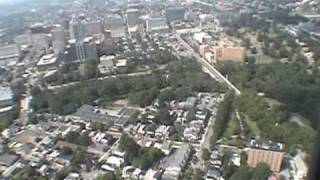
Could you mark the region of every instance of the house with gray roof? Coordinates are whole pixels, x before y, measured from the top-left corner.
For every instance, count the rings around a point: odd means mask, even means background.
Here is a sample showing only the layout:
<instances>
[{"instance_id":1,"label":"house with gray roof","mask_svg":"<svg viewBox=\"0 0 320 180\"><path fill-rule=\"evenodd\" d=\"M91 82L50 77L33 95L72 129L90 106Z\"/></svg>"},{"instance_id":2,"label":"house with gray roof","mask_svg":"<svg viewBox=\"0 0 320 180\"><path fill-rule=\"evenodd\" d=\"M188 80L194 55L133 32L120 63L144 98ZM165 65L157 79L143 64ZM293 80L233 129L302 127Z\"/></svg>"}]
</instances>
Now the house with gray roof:
<instances>
[{"instance_id":1,"label":"house with gray roof","mask_svg":"<svg viewBox=\"0 0 320 180\"><path fill-rule=\"evenodd\" d=\"M160 161L160 168L164 170L164 172L162 178L164 180L177 180L180 175L188 160L191 150L191 146L188 144L187 144L180 145L182 146L170 155L164 158Z\"/></svg>"}]
</instances>

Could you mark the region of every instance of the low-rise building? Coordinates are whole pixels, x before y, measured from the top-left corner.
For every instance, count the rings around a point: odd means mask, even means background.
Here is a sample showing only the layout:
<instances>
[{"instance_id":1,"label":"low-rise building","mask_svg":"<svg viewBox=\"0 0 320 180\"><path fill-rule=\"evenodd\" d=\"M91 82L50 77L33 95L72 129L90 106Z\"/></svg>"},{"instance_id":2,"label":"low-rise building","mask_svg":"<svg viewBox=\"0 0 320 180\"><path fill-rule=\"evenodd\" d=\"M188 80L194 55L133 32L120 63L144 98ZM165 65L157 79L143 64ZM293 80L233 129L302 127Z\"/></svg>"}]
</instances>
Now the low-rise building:
<instances>
[{"instance_id":1,"label":"low-rise building","mask_svg":"<svg viewBox=\"0 0 320 180\"><path fill-rule=\"evenodd\" d=\"M215 169L209 169L206 174L206 180L220 180L222 176L221 172L217 169L213 168Z\"/></svg>"},{"instance_id":2,"label":"low-rise building","mask_svg":"<svg viewBox=\"0 0 320 180\"><path fill-rule=\"evenodd\" d=\"M166 157L160 161L160 168L164 170L164 172L162 178L162 179L167 180L176 180L180 176L181 172L185 166L189 157L191 150L190 145L186 144L183 144L182 146L169 156Z\"/></svg>"},{"instance_id":3,"label":"low-rise building","mask_svg":"<svg viewBox=\"0 0 320 180\"><path fill-rule=\"evenodd\" d=\"M0 86L0 113L6 112L12 110L14 107L14 94L13 92L9 86Z\"/></svg>"},{"instance_id":4,"label":"low-rise building","mask_svg":"<svg viewBox=\"0 0 320 180\"><path fill-rule=\"evenodd\" d=\"M100 57L100 62L98 66L98 68L101 74L106 74L111 73L113 69L115 56L113 55L105 55Z\"/></svg>"},{"instance_id":5,"label":"low-rise building","mask_svg":"<svg viewBox=\"0 0 320 180\"><path fill-rule=\"evenodd\" d=\"M272 171L276 171L276 172L280 171L280 170L284 156L285 153L283 152L268 150L261 149L249 148L248 152L247 150L248 157L247 162L248 166L253 167L253 168L257 166L258 163L262 162L267 163Z\"/></svg>"},{"instance_id":6,"label":"low-rise building","mask_svg":"<svg viewBox=\"0 0 320 180\"><path fill-rule=\"evenodd\" d=\"M88 105L83 105L73 114L69 116L73 121L83 122L86 123L90 123L94 122L96 123L111 124L113 125L112 129L115 130L121 130L128 122L133 117L128 115L131 113L125 113L121 115L112 115L100 112L102 110L97 107L92 106ZM132 109L131 112L137 112Z\"/></svg>"},{"instance_id":7,"label":"low-rise building","mask_svg":"<svg viewBox=\"0 0 320 180\"><path fill-rule=\"evenodd\" d=\"M20 51L17 45L15 44L12 44L8 45L0 45L0 66L6 66L12 64L16 64L20 56Z\"/></svg>"},{"instance_id":8,"label":"low-rise building","mask_svg":"<svg viewBox=\"0 0 320 180\"><path fill-rule=\"evenodd\" d=\"M53 69L56 69L58 65L58 61L57 57L53 54L49 54L42 56L38 63L37 64L38 71L45 71Z\"/></svg>"},{"instance_id":9,"label":"low-rise building","mask_svg":"<svg viewBox=\"0 0 320 180\"><path fill-rule=\"evenodd\" d=\"M2 154L4 155L0 155L0 166L3 167L8 167L10 166L20 158L16 155L12 154Z\"/></svg>"}]
</instances>

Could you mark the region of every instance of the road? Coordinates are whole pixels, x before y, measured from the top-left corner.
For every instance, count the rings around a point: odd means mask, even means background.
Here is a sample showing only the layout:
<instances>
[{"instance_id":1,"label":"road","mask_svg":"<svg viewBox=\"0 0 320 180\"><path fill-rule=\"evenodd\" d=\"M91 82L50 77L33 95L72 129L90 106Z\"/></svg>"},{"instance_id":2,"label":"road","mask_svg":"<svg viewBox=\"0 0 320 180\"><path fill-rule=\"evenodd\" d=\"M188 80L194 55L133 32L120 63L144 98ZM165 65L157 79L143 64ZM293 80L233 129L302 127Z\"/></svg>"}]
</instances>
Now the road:
<instances>
[{"instance_id":1,"label":"road","mask_svg":"<svg viewBox=\"0 0 320 180\"><path fill-rule=\"evenodd\" d=\"M226 78L213 66L210 64L196 52L194 50L190 45L177 34L175 34L176 37L181 44L184 45L187 50L192 53L192 54L195 58L202 66L210 76L220 82L224 83L231 89L235 91L236 95L240 95L241 91L237 88ZM197 146L197 156L199 160L194 166L195 168L199 168L203 169L205 165L204 161L202 158L202 150L207 147L210 151L210 139L214 133L213 130L212 126L214 126L215 121L215 117L211 117L209 121L205 132L201 141L200 145Z\"/></svg>"},{"instance_id":2,"label":"road","mask_svg":"<svg viewBox=\"0 0 320 180\"><path fill-rule=\"evenodd\" d=\"M241 91L237 88L226 78L216 69L203 58L196 52L194 50L190 45L186 42L177 34L175 34L176 38L184 45L186 49L190 51L198 62L205 68L208 70L208 74L215 79L221 82L224 82L230 89L234 90L237 95L240 95L241 93Z\"/></svg>"}]
</instances>

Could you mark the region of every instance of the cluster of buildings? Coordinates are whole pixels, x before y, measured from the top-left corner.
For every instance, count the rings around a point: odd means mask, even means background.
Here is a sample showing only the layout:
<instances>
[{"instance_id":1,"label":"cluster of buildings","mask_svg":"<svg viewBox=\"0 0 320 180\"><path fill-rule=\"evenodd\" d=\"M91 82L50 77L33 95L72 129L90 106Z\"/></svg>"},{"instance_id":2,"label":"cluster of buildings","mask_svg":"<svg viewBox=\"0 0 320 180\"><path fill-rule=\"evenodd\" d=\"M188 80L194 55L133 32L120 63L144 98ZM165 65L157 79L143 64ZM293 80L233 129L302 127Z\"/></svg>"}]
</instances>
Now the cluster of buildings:
<instances>
[{"instance_id":1,"label":"cluster of buildings","mask_svg":"<svg viewBox=\"0 0 320 180\"><path fill-rule=\"evenodd\" d=\"M51 21L38 19L32 20L25 32L16 36L12 42L0 45L0 66L7 72L21 71L24 78L25 93L26 99L31 99L30 86L33 82L41 80L41 74L56 71L64 64L69 63L80 64L87 61L98 60L97 68L102 76L112 75L116 71L124 69L134 60L138 61L142 67L148 67L142 63L152 58L157 48L161 51L166 50L171 52L179 58L193 56L178 40L177 36L181 37L201 56L212 65L222 61L233 61L243 64L246 59L246 48L241 46L237 40L226 36L221 25L238 23L239 19L237 13L241 16L248 16L252 13L247 9L241 9L244 2L228 2L214 4L210 2L201 0L193 0L182 2L141 1L137 0L131 0L125 3L121 1L109 2L102 0L96 0L86 4L79 2L67 6L57 14L64 14L64 18L60 19L54 16ZM92 178L92 173L97 174L109 172L114 173L119 171L123 179L166 180L174 180L179 178L184 172L187 166L192 166L196 163L189 163L193 156L192 150L200 151L210 124L216 115L218 105L224 98L224 94L210 93L199 93L191 95L183 101L178 102L174 101L169 102L169 112L171 122L163 123L158 120L159 106L156 101L152 106L145 108L124 107L117 111L87 104L83 105L73 114L59 117L53 114L44 114L45 121L41 121L36 125L21 125L13 124L1 133L0 142L0 170L3 177L11 177L16 170L30 165L35 171L44 176L49 176L58 172L64 168L72 166L74 152L82 148L87 149L83 155L84 161L78 162L79 167L68 174L64 180ZM156 167L149 167L146 171L134 166L126 161L126 153L118 150L119 138L124 133L128 134L141 148L158 148L165 156L158 162ZM285 155L282 144L270 142L261 144L253 141L243 151L247 153L247 165L253 168L260 162L266 162L274 173L281 170ZM208 180L223 180L223 153L219 150L213 149L206 170L202 177ZM15 94L10 85L0 85L0 114L10 111L16 107ZM307 169L301 156L297 156L290 162L291 172L298 177L305 178ZM78 133L81 137L85 137L91 143L87 147L76 142L68 142L65 137L74 132ZM229 160L229 165L240 166L240 149L236 148L231 154ZM256 10L261 16L271 10L267 6L259 5ZM288 26L284 31L295 37L296 29ZM28 120L26 113L32 112L26 104L26 110L19 116ZM302 45L307 56L312 56L306 48ZM316 28L306 25L304 31ZM96 168L93 164L100 164ZM213 9L218 11L212 14ZM5 150L7 145L10 151ZM114 52L109 50L115 48Z\"/></svg>"}]
</instances>

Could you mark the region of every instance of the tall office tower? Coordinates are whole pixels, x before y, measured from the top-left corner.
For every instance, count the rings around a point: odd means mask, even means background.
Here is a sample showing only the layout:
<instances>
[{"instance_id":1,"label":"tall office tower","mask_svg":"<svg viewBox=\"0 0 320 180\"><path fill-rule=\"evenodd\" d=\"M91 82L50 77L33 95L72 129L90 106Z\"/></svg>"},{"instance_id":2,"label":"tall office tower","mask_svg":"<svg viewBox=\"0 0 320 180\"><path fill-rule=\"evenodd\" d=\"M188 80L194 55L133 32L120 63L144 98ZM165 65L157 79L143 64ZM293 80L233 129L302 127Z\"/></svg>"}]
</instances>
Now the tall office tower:
<instances>
[{"instance_id":1,"label":"tall office tower","mask_svg":"<svg viewBox=\"0 0 320 180\"><path fill-rule=\"evenodd\" d=\"M128 9L127 12L127 23L129 26L133 26L138 24L139 22L139 10L137 9Z\"/></svg>"},{"instance_id":2,"label":"tall office tower","mask_svg":"<svg viewBox=\"0 0 320 180\"><path fill-rule=\"evenodd\" d=\"M58 55L58 54L63 52L65 48L65 37L64 28L60 25L57 26L57 27L52 30L52 45L54 53L54 54Z\"/></svg>"},{"instance_id":3,"label":"tall office tower","mask_svg":"<svg viewBox=\"0 0 320 180\"><path fill-rule=\"evenodd\" d=\"M88 37L83 40L84 41L78 42L77 43L74 39L70 40L67 46L66 51L64 55L65 56L65 60L71 62L69 61L74 61L78 60L81 62L83 62L87 60L96 60L98 57L97 49L97 45L95 43L93 38L91 37Z\"/></svg>"},{"instance_id":4,"label":"tall office tower","mask_svg":"<svg viewBox=\"0 0 320 180\"><path fill-rule=\"evenodd\" d=\"M166 17L169 22L177 20L184 20L185 14L185 8L180 6L171 6L166 9Z\"/></svg>"},{"instance_id":5,"label":"tall office tower","mask_svg":"<svg viewBox=\"0 0 320 180\"><path fill-rule=\"evenodd\" d=\"M121 16L116 14L108 14L110 15L106 15L104 21L106 28L111 31L111 38L120 38L125 36L125 28L123 20Z\"/></svg>"},{"instance_id":6,"label":"tall office tower","mask_svg":"<svg viewBox=\"0 0 320 180\"><path fill-rule=\"evenodd\" d=\"M83 26L84 34L85 37L103 33L103 29L102 24L101 22L97 20L93 21L88 20L84 20L81 22Z\"/></svg>"},{"instance_id":7,"label":"tall office tower","mask_svg":"<svg viewBox=\"0 0 320 180\"><path fill-rule=\"evenodd\" d=\"M92 37L88 37L84 39L84 48L85 60L97 60L98 58L97 46L93 38Z\"/></svg>"},{"instance_id":8,"label":"tall office tower","mask_svg":"<svg viewBox=\"0 0 320 180\"><path fill-rule=\"evenodd\" d=\"M157 17L149 17L146 21L146 30L151 33L167 33L169 30L169 26L168 26L165 18L160 16L155 16Z\"/></svg>"},{"instance_id":9,"label":"tall office tower","mask_svg":"<svg viewBox=\"0 0 320 180\"><path fill-rule=\"evenodd\" d=\"M81 60L79 61L81 62L85 61L86 57L85 54L85 50L84 43L82 42L76 42L75 45L76 50L76 54L77 60Z\"/></svg>"},{"instance_id":10,"label":"tall office tower","mask_svg":"<svg viewBox=\"0 0 320 180\"><path fill-rule=\"evenodd\" d=\"M84 28L81 22L81 20L76 17L73 17L71 21L70 22L69 27L70 35L70 39L75 39L77 41L83 41L83 40L85 36Z\"/></svg>"}]
</instances>

